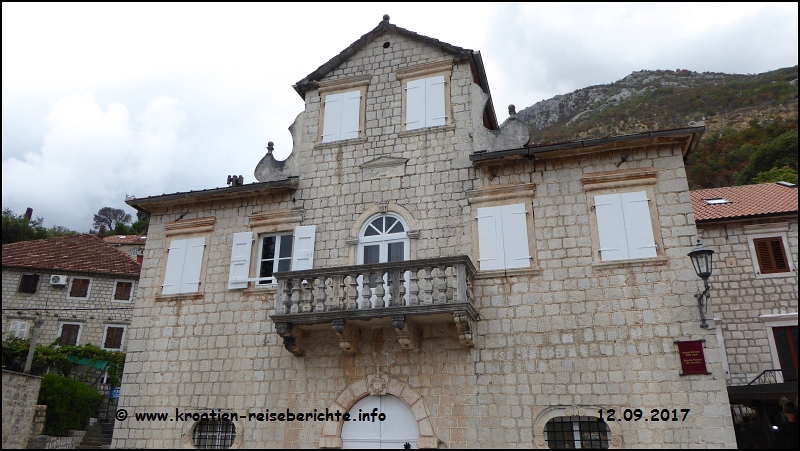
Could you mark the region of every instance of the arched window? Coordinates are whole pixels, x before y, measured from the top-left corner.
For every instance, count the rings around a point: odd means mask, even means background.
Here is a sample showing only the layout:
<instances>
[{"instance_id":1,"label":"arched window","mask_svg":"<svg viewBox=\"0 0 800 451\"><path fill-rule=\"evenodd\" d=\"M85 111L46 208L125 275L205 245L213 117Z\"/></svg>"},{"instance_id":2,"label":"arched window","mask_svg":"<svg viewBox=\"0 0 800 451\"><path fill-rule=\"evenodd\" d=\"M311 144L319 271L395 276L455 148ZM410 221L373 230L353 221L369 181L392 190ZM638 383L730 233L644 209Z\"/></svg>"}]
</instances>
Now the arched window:
<instances>
[{"instance_id":1,"label":"arched window","mask_svg":"<svg viewBox=\"0 0 800 451\"><path fill-rule=\"evenodd\" d=\"M234 423L231 421L210 421L204 420L199 422L194 426L193 437L193 443L196 448L201 449L229 449L233 444L236 434Z\"/></svg>"},{"instance_id":2,"label":"arched window","mask_svg":"<svg viewBox=\"0 0 800 451\"><path fill-rule=\"evenodd\" d=\"M359 238L359 250L357 264L366 264L402 261L409 259L409 247L407 232L408 228L403 218L397 215L389 213L376 216L370 219L362 228Z\"/></svg>"},{"instance_id":3,"label":"arched window","mask_svg":"<svg viewBox=\"0 0 800 451\"><path fill-rule=\"evenodd\" d=\"M419 429L415 415L405 403L397 397L389 395L381 396L368 396L360 400L349 410L350 421L343 422L341 433L342 445L343 449L364 448L376 449L387 448L403 449L407 442L411 448L417 448L417 441L419 437ZM383 413L383 421L378 420ZM374 411L376 415L372 415Z\"/></svg>"},{"instance_id":4,"label":"arched window","mask_svg":"<svg viewBox=\"0 0 800 451\"><path fill-rule=\"evenodd\" d=\"M561 416L550 419L546 424L544 430L546 443L550 449L608 449L611 434L607 425L602 419L596 417L580 416Z\"/></svg>"}]
</instances>

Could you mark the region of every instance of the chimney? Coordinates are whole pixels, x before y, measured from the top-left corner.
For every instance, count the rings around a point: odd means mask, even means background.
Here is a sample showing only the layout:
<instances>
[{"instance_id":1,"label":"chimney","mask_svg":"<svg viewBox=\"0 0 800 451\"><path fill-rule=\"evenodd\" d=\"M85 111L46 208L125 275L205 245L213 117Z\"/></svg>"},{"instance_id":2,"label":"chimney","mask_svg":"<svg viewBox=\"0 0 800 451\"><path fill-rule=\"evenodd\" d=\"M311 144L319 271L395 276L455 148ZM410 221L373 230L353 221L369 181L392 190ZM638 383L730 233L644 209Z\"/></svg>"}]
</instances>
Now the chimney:
<instances>
[{"instance_id":1,"label":"chimney","mask_svg":"<svg viewBox=\"0 0 800 451\"><path fill-rule=\"evenodd\" d=\"M107 228L103 225L101 225L98 233L98 237L101 239L103 239L105 235L106 229Z\"/></svg>"},{"instance_id":2,"label":"chimney","mask_svg":"<svg viewBox=\"0 0 800 451\"><path fill-rule=\"evenodd\" d=\"M25 221L28 222L32 219L32 217L33 209L29 207L26 210L24 217Z\"/></svg>"}]
</instances>

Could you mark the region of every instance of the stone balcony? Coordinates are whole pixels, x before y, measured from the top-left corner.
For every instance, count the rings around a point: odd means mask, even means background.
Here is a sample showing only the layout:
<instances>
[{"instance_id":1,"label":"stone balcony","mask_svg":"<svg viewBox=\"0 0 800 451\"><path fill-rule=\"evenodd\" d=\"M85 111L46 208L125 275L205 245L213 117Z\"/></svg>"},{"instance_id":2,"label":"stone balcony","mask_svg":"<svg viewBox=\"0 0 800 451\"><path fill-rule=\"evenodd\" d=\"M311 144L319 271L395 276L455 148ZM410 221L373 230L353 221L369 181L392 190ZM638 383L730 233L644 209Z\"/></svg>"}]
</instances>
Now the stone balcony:
<instances>
[{"instance_id":1,"label":"stone balcony","mask_svg":"<svg viewBox=\"0 0 800 451\"><path fill-rule=\"evenodd\" d=\"M285 348L299 357L304 353L303 339L308 331L330 328L334 331L344 352L357 353L361 329L390 326L397 332L399 344L405 349L417 349L421 335L419 327L426 324L455 322L461 344L466 347L473 347L472 336L477 313L473 305L472 280L476 270L468 256L457 256L430 259L284 272L275 274L278 284L274 313L271 318L276 325L276 331L283 339Z\"/></svg>"}]
</instances>

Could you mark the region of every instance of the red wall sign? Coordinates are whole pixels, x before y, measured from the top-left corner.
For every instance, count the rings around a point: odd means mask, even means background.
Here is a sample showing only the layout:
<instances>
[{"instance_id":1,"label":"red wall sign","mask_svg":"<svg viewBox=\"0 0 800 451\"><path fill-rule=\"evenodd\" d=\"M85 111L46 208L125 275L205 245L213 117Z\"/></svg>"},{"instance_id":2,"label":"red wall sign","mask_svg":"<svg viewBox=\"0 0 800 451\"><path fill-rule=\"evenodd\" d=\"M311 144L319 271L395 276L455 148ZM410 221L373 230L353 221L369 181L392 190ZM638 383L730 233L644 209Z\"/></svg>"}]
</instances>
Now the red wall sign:
<instances>
[{"instance_id":1,"label":"red wall sign","mask_svg":"<svg viewBox=\"0 0 800 451\"><path fill-rule=\"evenodd\" d=\"M712 374L707 371L703 347L703 340L697 340L695 341L677 341L678 348L683 371L680 375Z\"/></svg>"}]
</instances>

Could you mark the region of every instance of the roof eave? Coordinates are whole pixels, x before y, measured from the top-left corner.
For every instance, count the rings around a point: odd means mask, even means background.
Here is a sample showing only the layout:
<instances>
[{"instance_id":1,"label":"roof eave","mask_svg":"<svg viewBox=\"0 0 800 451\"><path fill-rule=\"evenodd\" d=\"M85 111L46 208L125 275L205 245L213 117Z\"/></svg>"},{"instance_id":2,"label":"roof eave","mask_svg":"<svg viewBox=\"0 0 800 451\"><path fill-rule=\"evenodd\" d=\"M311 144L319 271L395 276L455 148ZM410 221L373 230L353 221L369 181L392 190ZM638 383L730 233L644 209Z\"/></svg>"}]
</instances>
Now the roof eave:
<instances>
[{"instance_id":1,"label":"roof eave","mask_svg":"<svg viewBox=\"0 0 800 451\"><path fill-rule=\"evenodd\" d=\"M733 222L738 222L756 219L761 219L781 217L785 216L792 218L797 218L798 210L793 211L779 212L759 214L749 215L732 216L719 218L699 219L695 218L695 220L698 225L707 224Z\"/></svg>"}]
</instances>

